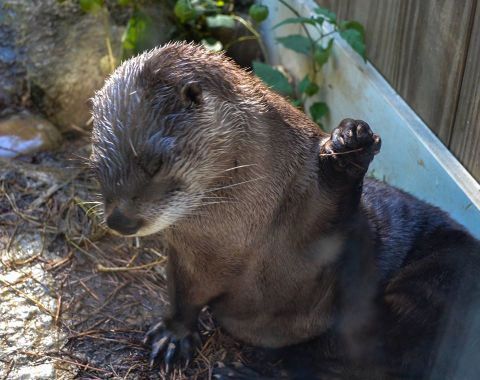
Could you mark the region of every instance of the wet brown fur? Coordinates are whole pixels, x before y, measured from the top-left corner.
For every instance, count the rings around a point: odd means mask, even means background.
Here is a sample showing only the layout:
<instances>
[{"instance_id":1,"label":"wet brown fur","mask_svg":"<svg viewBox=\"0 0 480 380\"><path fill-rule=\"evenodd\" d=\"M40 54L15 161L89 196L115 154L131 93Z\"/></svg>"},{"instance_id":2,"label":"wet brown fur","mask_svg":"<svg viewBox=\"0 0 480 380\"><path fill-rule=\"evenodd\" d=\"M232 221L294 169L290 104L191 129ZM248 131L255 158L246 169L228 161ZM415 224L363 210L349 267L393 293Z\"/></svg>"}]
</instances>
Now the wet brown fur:
<instances>
[{"instance_id":1,"label":"wet brown fur","mask_svg":"<svg viewBox=\"0 0 480 380\"><path fill-rule=\"evenodd\" d=\"M94 99L93 163L106 198L106 218L116 209L125 220L140 219L139 235L162 231L169 246L169 286L171 313L167 318L167 327L179 338L187 336L195 327L198 311L208 304L219 322L231 335L250 344L267 347L282 347L303 342L333 331L353 358L360 352L376 353L378 346L387 355L386 364L419 376L430 371L437 354L430 346L411 359L412 343L400 338L410 328L424 328L449 315L443 313L462 275L458 264L450 265L445 256L452 246L447 234L460 235L464 241L459 248L476 270L478 263L471 255L478 252L478 242L441 212L397 190L376 182L363 183L363 176L374 153L366 151L358 153L358 161L330 156L333 136L322 133L316 125L286 100L268 89L260 80L242 70L222 55L210 53L195 45L175 43L153 50L124 63L112 76ZM435 312L426 309L424 317L414 300L396 292L409 287L410 276L420 281L425 260L440 268L431 279L451 268L446 284L455 283L442 297ZM418 223L402 224L394 221L397 205L416 215ZM146 142L156 133L174 140L173 147L165 151ZM444 242L431 259L430 247L434 241ZM438 238L432 236L434 228L445 232ZM404 314L412 315L413 321L405 322ZM340 126L345 127L356 121L347 120ZM172 209L184 206L177 215ZM424 256L415 258L414 251Z\"/></svg>"}]
</instances>

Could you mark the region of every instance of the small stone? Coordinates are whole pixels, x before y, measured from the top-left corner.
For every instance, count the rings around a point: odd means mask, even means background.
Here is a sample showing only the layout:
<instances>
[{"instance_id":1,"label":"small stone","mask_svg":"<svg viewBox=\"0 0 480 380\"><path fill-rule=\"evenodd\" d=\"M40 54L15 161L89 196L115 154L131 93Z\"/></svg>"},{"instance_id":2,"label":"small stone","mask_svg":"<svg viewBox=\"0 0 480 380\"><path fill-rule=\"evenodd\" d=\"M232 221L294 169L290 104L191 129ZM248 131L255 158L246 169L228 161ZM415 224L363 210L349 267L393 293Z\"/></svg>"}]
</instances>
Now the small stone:
<instances>
[{"instance_id":1,"label":"small stone","mask_svg":"<svg viewBox=\"0 0 480 380\"><path fill-rule=\"evenodd\" d=\"M56 148L60 145L62 138L60 133L55 126L43 118L26 112L22 112L0 120L0 157L12 158L17 156L35 153L41 151L52 150Z\"/></svg>"},{"instance_id":2,"label":"small stone","mask_svg":"<svg viewBox=\"0 0 480 380\"><path fill-rule=\"evenodd\" d=\"M3 255L4 260L14 262L28 260L37 255L42 251L42 238L40 233L37 232L33 233L20 233L16 236L15 240L12 244L12 248L9 252L5 252ZM0 138L0 148L1 146L1 135ZM1 148L0 150L0 157L1 155Z\"/></svg>"},{"instance_id":3,"label":"small stone","mask_svg":"<svg viewBox=\"0 0 480 380\"><path fill-rule=\"evenodd\" d=\"M0 275L0 279L9 283L12 284L16 282L21 279L24 275L24 274L18 271L12 271L7 273L3 275Z\"/></svg>"},{"instance_id":4,"label":"small stone","mask_svg":"<svg viewBox=\"0 0 480 380\"><path fill-rule=\"evenodd\" d=\"M53 363L46 363L35 366L24 367L16 373L16 378L20 380L34 379L38 380L45 379L51 379L55 378L55 369Z\"/></svg>"}]
</instances>

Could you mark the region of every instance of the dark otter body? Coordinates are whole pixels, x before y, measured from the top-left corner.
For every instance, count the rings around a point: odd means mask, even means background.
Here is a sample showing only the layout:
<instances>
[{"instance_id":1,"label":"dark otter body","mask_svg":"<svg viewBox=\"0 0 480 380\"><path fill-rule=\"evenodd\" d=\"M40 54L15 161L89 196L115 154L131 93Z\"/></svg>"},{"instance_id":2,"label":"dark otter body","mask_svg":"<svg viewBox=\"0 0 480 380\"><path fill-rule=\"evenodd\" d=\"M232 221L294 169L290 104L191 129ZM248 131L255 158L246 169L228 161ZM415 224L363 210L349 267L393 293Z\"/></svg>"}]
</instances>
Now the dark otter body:
<instances>
[{"instance_id":1,"label":"dark otter body","mask_svg":"<svg viewBox=\"0 0 480 380\"><path fill-rule=\"evenodd\" d=\"M172 313L148 332L146 340L152 344L152 359L162 355L168 365L176 359L189 360L196 340L195 328L198 312L209 304L217 320L233 336L253 345L275 348L285 359L293 359L293 378L424 378L439 374L447 378L457 372L464 344L473 353L480 336L471 314L479 296L480 243L442 212L398 190L376 181L363 180L369 164L380 147L380 140L364 122L346 119L329 135L323 134L305 115L222 56L208 53L196 45L174 44L157 49L123 63L94 99L93 161L104 194L107 225L125 235L140 236L162 231L169 246L168 282Z\"/></svg>"}]
</instances>

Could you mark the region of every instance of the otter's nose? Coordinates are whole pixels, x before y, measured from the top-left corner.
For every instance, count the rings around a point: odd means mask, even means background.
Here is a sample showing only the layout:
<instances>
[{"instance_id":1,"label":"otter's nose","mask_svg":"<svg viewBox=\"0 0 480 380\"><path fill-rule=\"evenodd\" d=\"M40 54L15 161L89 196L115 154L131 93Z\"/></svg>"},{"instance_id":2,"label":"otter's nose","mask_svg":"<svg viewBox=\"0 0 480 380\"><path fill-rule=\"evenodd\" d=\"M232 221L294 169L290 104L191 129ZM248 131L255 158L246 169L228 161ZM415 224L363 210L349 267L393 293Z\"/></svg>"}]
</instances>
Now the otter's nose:
<instances>
[{"instance_id":1,"label":"otter's nose","mask_svg":"<svg viewBox=\"0 0 480 380\"><path fill-rule=\"evenodd\" d=\"M142 220L128 217L120 212L118 208L114 208L114 209L107 218L106 221L108 227L124 235L131 235L136 233L142 225Z\"/></svg>"}]
</instances>

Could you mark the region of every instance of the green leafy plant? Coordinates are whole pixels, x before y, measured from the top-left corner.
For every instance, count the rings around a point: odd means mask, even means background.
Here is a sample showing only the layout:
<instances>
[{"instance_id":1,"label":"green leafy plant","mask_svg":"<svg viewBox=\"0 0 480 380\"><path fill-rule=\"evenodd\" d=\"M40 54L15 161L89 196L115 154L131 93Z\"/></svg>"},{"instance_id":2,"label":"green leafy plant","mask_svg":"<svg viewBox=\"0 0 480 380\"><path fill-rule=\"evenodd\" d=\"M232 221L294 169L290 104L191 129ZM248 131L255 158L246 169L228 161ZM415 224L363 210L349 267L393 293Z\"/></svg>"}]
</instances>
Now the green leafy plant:
<instances>
[{"instance_id":1,"label":"green leafy plant","mask_svg":"<svg viewBox=\"0 0 480 380\"><path fill-rule=\"evenodd\" d=\"M292 101L296 106L303 106L306 98L316 95L320 89L318 85L318 74L323 66L328 62L333 48L334 36L339 34L365 61L366 57L365 42L365 31L363 25L353 20L339 21L335 13L327 9L319 7L314 10L315 14L310 17L302 16L284 0L278 0L293 13L295 17L288 18L275 25L274 29L287 25L297 24L302 26L304 34L293 34L277 38L277 41L285 47L300 54L307 56L310 61L310 71L296 86L298 97ZM276 91L284 95L291 96L295 93L294 88L289 82L287 77L280 71L273 67L263 64L254 63L254 70L257 75ZM313 120L322 127L322 119L329 114L328 105L324 102L314 102L309 108L309 112ZM318 37L314 38L311 31L315 30Z\"/></svg>"},{"instance_id":2,"label":"green leafy plant","mask_svg":"<svg viewBox=\"0 0 480 380\"><path fill-rule=\"evenodd\" d=\"M265 60L268 60L267 53L261 38L256 29L257 25L268 17L268 8L262 5L252 4L248 9L249 17L243 17L237 9L234 0L161 0L174 11L170 15L174 25L167 38L173 40L183 40L194 41L202 44L208 49L215 51L227 50L236 43L251 40L256 40ZM146 2L145 0L117 0L117 5L130 8L131 12L122 39L122 48L121 59L126 59L156 45L155 41L151 36L154 32L155 22L142 7ZM110 39L108 32L109 7L116 3L114 1L98 0L79 0L80 7L86 12L96 16L100 16L104 22L106 29L107 41L110 69L113 70L118 59L113 56ZM225 43L219 40L218 35L220 29L234 30L240 23L250 34L240 36Z\"/></svg>"},{"instance_id":3,"label":"green leafy plant","mask_svg":"<svg viewBox=\"0 0 480 380\"><path fill-rule=\"evenodd\" d=\"M152 34L154 23L150 16L142 10L142 5L147 2L143 0L118 0L114 1L98 0L79 0L79 4L82 10L88 13L101 18L105 27L106 41L110 66L109 67L110 71L113 71L120 60L128 58L152 46L149 40L148 36ZM119 57L115 57L112 51L110 36L109 32L110 28L109 22L110 16L109 7L114 7L118 6L126 9L130 9L130 15L124 32L122 38L122 49Z\"/></svg>"},{"instance_id":4,"label":"green leafy plant","mask_svg":"<svg viewBox=\"0 0 480 380\"><path fill-rule=\"evenodd\" d=\"M281 28L287 25L301 25L304 34L291 34L277 38L278 43L291 50L308 57L310 64L310 69L303 79L294 86L282 71L268 64L267 52L256 27L268 17L270 11L266 5L252 3L248 9L248 17L241 15L234 0L161 0L171 5L174 26L168 39L195 41L214 51L227 50L236 43L249 40L256 40L266 62L252 62L254 73L274 90L289 98L295 106L303 107L308 98L318 94L320 90L318 74L329 59L334 45L334 36L339 35L360 55L365 59L365 29L360 23L350 20L339 21L335 13L325 8L317 7L311 17L303 17L285 0L278 1L292 12L293 16L275 24L274 29ZM117 0L116 5L123 7L129 7L131 11L122 40L122 53L120 58L125 59L144 50L155 46L156 42L150 37L154 23L150 15L141 8L147 0ZM111 72L119 61L112 53L108 22L109 18L108 6L115 4L115 0L79 0L79 4L84 11L100 17L105 28L108 67ZM322 119L330 113L326 102L313 102L308 110L313 120L322 127ZM232 30L241 24L249 33L226 41L221 41L218 36L218 30Z\"/></svg>"},{"instance_id":5,"label":"green leafy plant","mask_svg":"<svg viewBox=\"0 0 480 380\"><path fill-rule=\"evenodd\" d=\"M107 57L107 63L108 71L112 71L116 68L117 61L113 53L110 34L109 19L109 13L106 7L104 0L79 0L79 4L81 8L84 12L92 14L100 17L102 21L103 28L105 33L105 41L107 52L106 59Z\"/></svg>"},{"instance_id":6,"label":"green leafy plant","mask_svg":"<svg viewBox=\"0 0 480 380\"><path fill-rule=\"evenodd\" d=\"M235 6L235 1L231 0L176 0L174 12L178 22L173 38L178 39L192 40L202 44L207 48L215 51L226 50L234 44L240 42L251 40L255 40L258 44L265 59L268 60L267 56L267 52L262 41L261 37L256 29L256 24L260 23L268 17L268 8L262 5L252 4L249 8L248 12L250 19L242 17ZM221 28L228 29L234 29L238 24L242 25L251 35L241 36L225 43L219 40L216 31Z\"/></svg>"}]
</instances>

